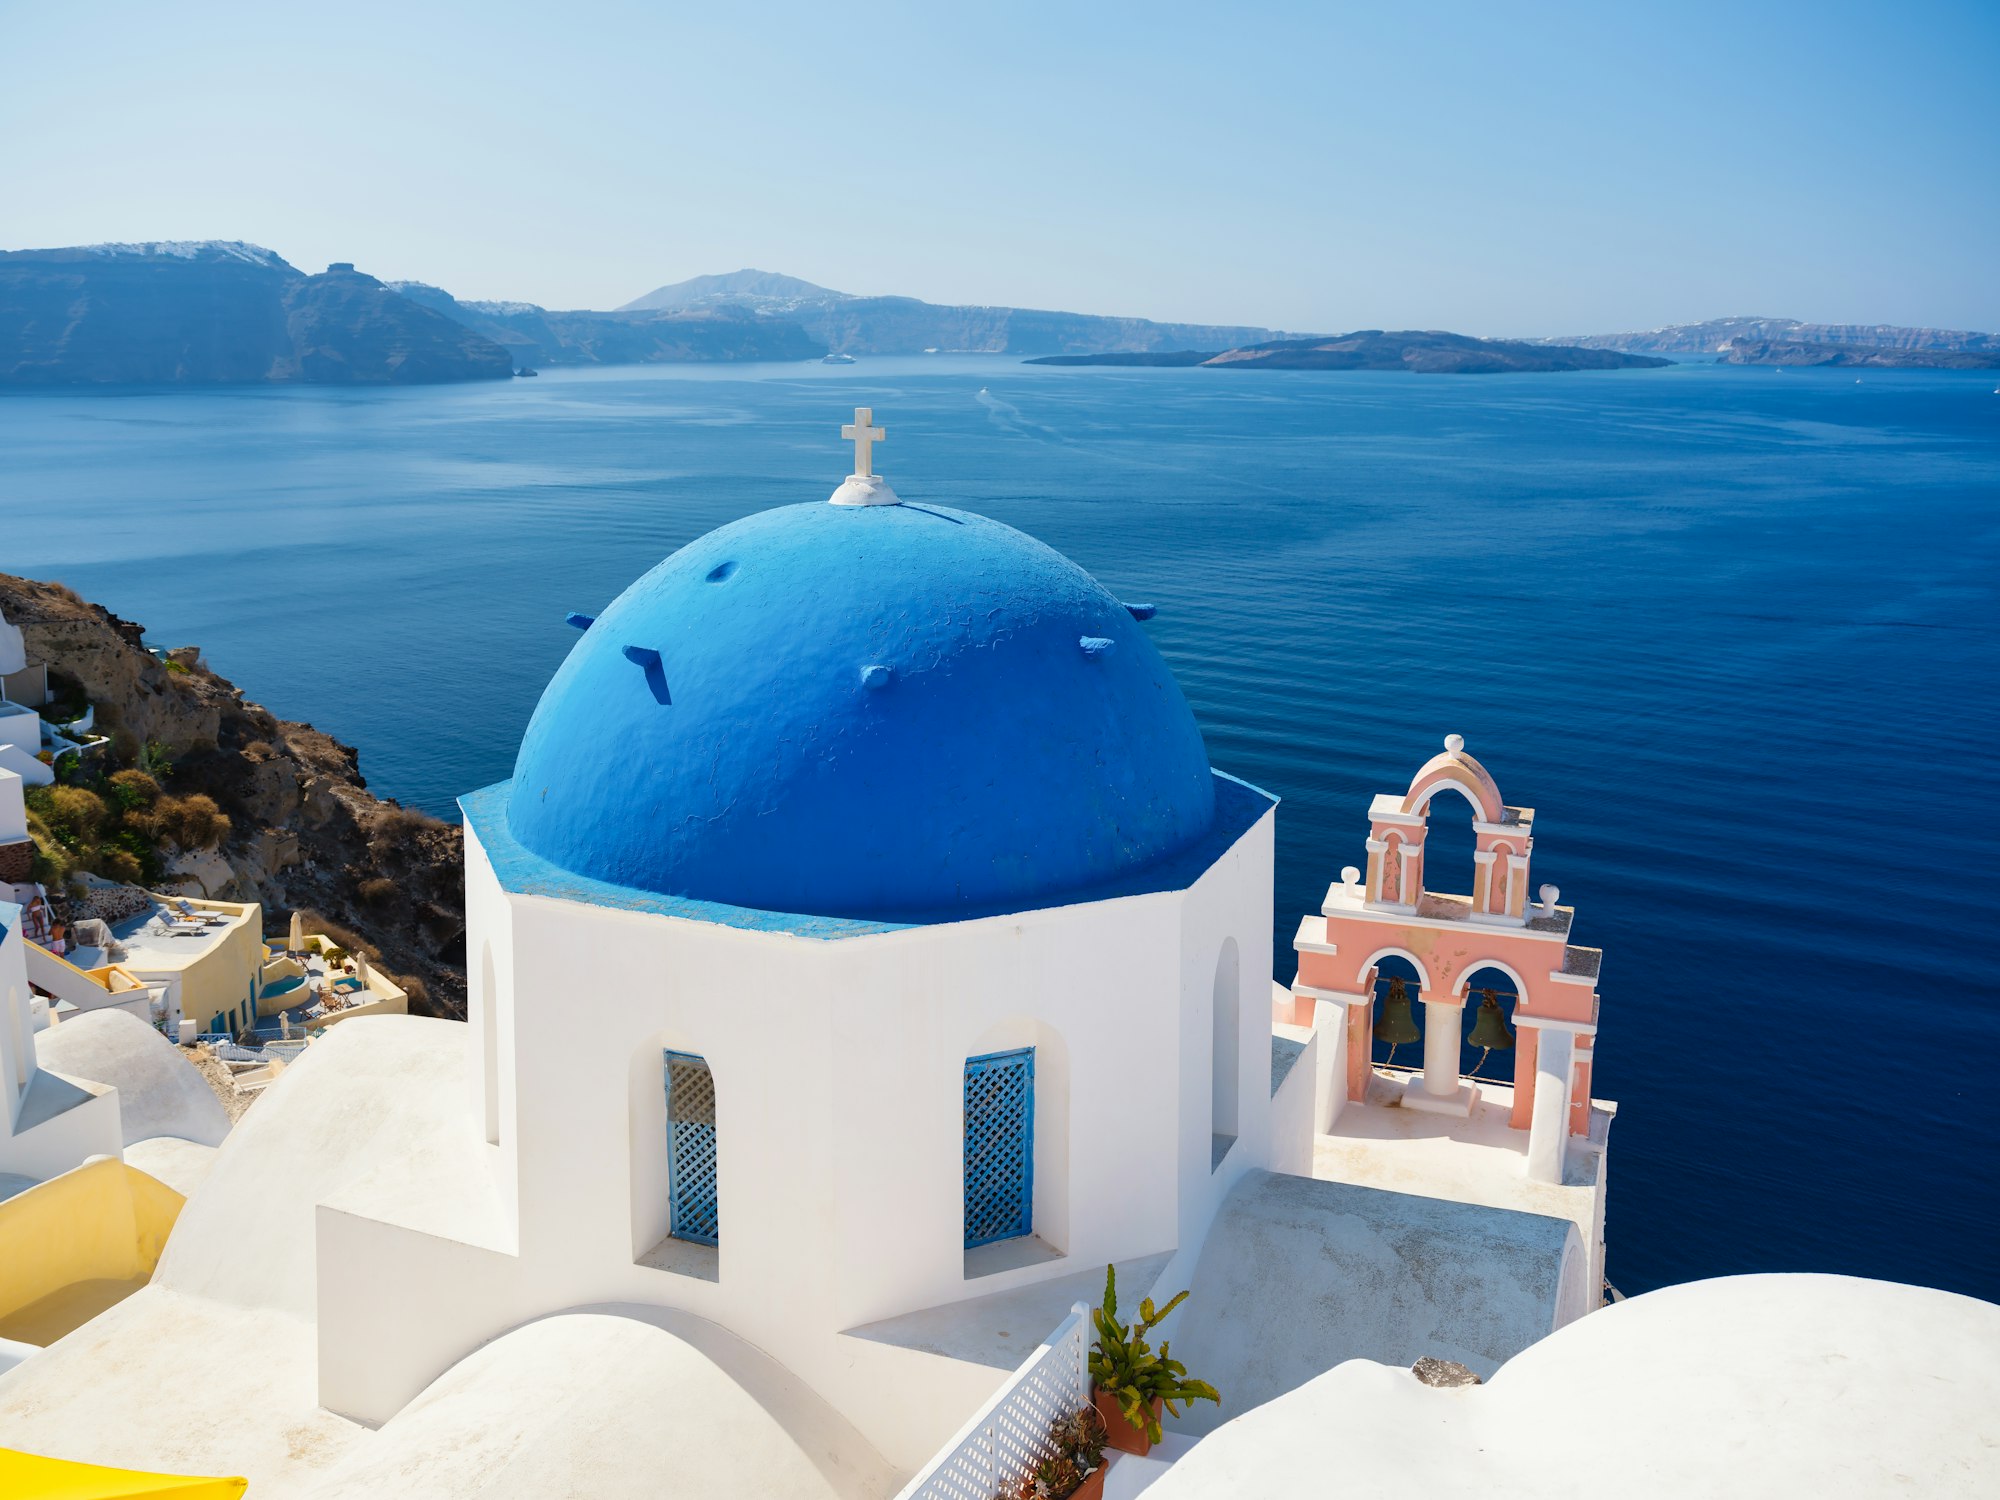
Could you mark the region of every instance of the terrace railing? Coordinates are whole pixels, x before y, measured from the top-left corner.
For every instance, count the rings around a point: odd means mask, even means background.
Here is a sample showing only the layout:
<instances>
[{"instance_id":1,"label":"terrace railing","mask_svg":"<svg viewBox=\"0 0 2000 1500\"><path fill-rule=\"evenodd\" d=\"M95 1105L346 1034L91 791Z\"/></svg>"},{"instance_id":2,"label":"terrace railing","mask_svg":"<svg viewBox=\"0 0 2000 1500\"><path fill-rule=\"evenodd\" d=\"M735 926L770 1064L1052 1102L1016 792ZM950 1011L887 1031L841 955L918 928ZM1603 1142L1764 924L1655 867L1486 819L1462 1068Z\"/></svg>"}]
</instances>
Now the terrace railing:
<instances>
[{"instance_id":1,"label":"terrace railing","mask_svg":"<svg viewBox=\"0 0 2000 1500\"><path fill-rule=\"evenodd\" d=\"M1048 1441L1051 1423L1089 1404L1089 1309L1079 1302L1030 1358L1019 1367L1000 1390L902 1490L896 1500L989 1500L1016 1492L1021 1480L1055 1452Z\"/></svg>"}]
</instances>

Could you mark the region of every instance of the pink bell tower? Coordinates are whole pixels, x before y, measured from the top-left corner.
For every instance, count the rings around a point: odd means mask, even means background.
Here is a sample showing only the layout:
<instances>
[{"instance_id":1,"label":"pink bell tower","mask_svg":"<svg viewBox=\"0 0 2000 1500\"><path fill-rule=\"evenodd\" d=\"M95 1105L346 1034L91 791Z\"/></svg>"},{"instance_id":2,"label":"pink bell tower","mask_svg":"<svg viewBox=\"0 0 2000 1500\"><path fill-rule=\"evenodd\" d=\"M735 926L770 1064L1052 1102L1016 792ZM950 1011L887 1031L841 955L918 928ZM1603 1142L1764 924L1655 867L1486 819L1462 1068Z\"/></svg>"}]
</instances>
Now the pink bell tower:
<instances>
[{"instance_id":1,"label":"pink bell tower","mask_svg":"<svg viewBox=\"0 0 2000 1500\"><path fill-rule=\"evenodd\" d=\"M1534 810L1506 805L1493 777L1454 734L1416 774L1406 792L1378 794L1371 803L1366 871L1349 866L1328 890L1319 915L1303 917L1297 934L1298 974L1292 988L1292 1023L1328 1029L1322 1005L1344 1006L1345 1091L1326 1112L1329 1127L1343 1105L1403 1108L1465 1118L1476 1108L1505 1109L1509 1130L1526 1132L1525 1172L1538 1181L1562 1183L1568 1137L1589 1135L1601 951L1569 943L1574 912L1548 884L1529 900ZM1380 962L1392 955L1413 966L1425 1015L1423 1068L1405 1078L1375 1066L1372 1053ZM1489 1083L1485 1089L1460 1077L1460 1054L1467 1003L1501 992L1495 982L1474 982L1481 974L1512 982L1514 1051L1512 1090ZM1468 803L1476 839L1474 890L1468 895L1435 892L1425 885L1425 838L1440 793L1451 793Z\"/></svg>"}]
</instances>

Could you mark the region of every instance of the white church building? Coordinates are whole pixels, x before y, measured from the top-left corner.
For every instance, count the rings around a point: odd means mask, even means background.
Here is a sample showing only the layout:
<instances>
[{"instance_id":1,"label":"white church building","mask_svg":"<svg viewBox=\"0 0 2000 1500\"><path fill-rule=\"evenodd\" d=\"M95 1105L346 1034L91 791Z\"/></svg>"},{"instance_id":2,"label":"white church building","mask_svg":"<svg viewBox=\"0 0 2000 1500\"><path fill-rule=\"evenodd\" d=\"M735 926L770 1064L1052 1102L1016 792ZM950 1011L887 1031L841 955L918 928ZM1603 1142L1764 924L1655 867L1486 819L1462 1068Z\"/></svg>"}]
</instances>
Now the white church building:
<instances>
[{"instance_id":1,"label":"white church building","mask_svg":"<svg viewBox=\"0 0 2000 1500\"><path fill-rule=\"evenodd\" d=\"M900 499L870 461L882 431L857 411L855 472L826 499L752 514L680 549L590 618L538 704L509 781L465 797L470 1023L363 1018L318 1039L232 1132L184 1209L151 1285L0 1378L0 1446L138 1468L245 1474L264 1496L721 1495L988 1500L1064 1400L1082 1400L1077 1317L1116 1263L1125 1300L1194 1289L1169 1329L1175 1353L1224 1397L1174 1423L1155 1457L1115 1463L1106 1494L1120 1500L1176 1469L1218 1477L1174 1493L1234 1494L1233 1466L1193 1463L1247 1412L1300 1454L1261 1470L1301 1486L1342 1472L1314 1433L1346 1422L1354 1446L1408 1447L1360 1418L1379 1408L1420 1434L1430 1418L1326 1373L1364 1368L1400 1380L1426 1354L1492 1377L1529 1348L1553 1350L1604 1303L1609 1103L1591 1098L1602 955L1569 942L1574 912L1526 885L1533 824L1455 737L1410 786L1356 812L1356 866L1299 926L1297 975L1272 975L1275 798L1210 766L1194 717L1132 604L1021 532L971 513ZM1482 843L1478 890L1459 896L1424 887L1421 840L1455 790ZM1414 1020L1424 1011L1422 1067L1395 1070L1370 1055ZM1461 1067L1466 1032L1514 1057L1511 1078ZM1531 1465L1517 1494L1570 1493Z\"/></svg>"},{"instance_id":2,"label":"white church building","mask_svg":"<svg viewBox=\"0 0 2000 1500\"><path fill-rule=\"evenodd\" d=\"M322 1276L322 1398L337 1412L383 1422L471 1348L528 1319L598 1302L658 1304L699 1316L780 1362L905 1468L928 1456L993 1382L987 1368L944 1370L924 1342L854 1333L913 1312L1030 1350L1074 1299L1069 1283L1041 1327L1011 1317L986 1334L961 1309L983 1298L1195 1244L1243 1172L1270 1164L1272 798L1210 769L1192 713L1138 620L1077 567L1017 531L972 514L901 502L877 478L818 502L755 514L683 547L589 623L529 724L512 781L465 798L471 1039L465 1085L493 1198L491 1223L445 1237L423 1221L329 1215L321 1224L321 1264L369 1268L350 1289Z\"/></svg>"}]
</instances>

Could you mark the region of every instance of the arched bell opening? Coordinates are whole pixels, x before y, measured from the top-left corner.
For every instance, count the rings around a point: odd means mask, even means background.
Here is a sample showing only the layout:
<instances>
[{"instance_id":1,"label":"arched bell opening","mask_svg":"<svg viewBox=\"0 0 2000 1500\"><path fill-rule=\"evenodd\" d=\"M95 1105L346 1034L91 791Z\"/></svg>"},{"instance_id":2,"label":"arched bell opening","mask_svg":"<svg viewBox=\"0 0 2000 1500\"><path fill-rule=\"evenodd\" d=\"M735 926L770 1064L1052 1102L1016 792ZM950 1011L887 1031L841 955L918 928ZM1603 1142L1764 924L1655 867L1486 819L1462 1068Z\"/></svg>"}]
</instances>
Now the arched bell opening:
<instances>
[{"instance_id":1,"label":"arched bell opening","mask_svg":"<svg viewBox=\"0 0 2000 1500\"><path fill-rule=\"evenodd\" d=\"M1427 821L1423 838L1422 889L1425 893L1471 898L1476 888L1476 860L1477 839L1473 824L1479 813L1469 794L1453 781L1440 782L1430 791L1426 805Z\"/></svg>"},{"instance_id":2,"label":"arched bell opening","mask_svg":"<svg viewBox=\"0 0 2000 1500\"><path fill-rule=\"evenodd\" d=\"M1401 954L1391 953L1378 956L1374 962L1374 1017L1372 1059L1375 1066L1406 1074L1422 1071L1423 1009L1420 1001L1425 991L1425 978L1415 963Z\"/></svg>"},{"instance_id":3,"label":"arched bell opening","mask_svg":"<svg viewBox=\"0 0 2000 1500\"><path fill-rule=\"evenodd\" d=\"M1479 963L1460 976L1456 990L1466 998L1462 1012L1461 1077L1482 1082L1511 1085L1513 1081L1513 1053L1518 1042L1513 1017L1521 998L1521 983L1511 969L1494 963Z\"/></svg>"}]
</instances>

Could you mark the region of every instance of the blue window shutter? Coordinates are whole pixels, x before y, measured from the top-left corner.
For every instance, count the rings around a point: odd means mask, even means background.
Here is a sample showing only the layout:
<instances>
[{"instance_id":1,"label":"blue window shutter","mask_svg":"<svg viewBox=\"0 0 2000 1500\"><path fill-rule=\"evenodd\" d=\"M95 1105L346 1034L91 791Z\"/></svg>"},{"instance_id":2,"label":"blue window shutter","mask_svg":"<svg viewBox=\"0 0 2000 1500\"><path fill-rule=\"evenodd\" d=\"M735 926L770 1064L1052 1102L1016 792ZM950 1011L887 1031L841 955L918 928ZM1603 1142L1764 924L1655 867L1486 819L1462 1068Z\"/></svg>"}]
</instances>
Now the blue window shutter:
<instances>
[{"instance_id":1,"label":"blue window shutter","mask_svg":"<svg viewBox=\"0 0 2000 1500\"><path fill-rule=\"evenodd\" d=\"M663 1052L668 1110L670 1235L710 1246L718 1245L717 1135L714 1081L704 1058L670 1050Z\"/></svg>"},{"instance_id":2,"label":"blue window shutter","mask_svg":"<svg viewBox=\"0 0 2000 1500\"><path fill-rule=\"evenodd\" d=\"M1033 1178L1034 1050L1029 1048L968 1058L964 1071L964 1245L968 1248L1032 1233Z\"/></svg>"}]
</instances>

